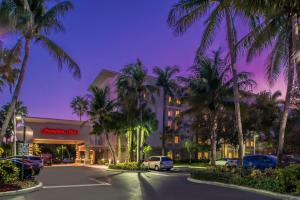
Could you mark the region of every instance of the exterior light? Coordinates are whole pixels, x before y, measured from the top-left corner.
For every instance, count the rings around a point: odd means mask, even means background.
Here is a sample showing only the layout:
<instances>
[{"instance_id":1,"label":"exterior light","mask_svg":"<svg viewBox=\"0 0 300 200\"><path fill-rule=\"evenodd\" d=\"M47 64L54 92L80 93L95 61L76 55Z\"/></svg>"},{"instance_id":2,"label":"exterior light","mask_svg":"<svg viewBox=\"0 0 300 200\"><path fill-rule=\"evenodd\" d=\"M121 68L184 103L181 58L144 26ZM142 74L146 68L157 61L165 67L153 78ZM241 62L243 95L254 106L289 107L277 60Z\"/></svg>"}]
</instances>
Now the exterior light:
<instances>
[{"instance_id":1,"label":"exterior light","mask_svg":"<svg viewBox=\"0 0 300 200\"><path fill-rule=\"evenodd\" d=\"M16 120L21 121L23 118L21 115L16 115Z\"/></svg>"}]
</instances>

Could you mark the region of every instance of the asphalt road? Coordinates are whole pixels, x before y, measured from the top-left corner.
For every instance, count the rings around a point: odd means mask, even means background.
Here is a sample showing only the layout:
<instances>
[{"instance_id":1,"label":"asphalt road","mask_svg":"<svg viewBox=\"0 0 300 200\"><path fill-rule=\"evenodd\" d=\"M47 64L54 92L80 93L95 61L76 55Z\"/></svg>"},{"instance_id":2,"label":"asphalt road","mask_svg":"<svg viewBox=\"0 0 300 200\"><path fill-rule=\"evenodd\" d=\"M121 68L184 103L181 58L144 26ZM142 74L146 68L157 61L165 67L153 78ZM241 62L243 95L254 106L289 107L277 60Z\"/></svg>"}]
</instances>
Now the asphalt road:
<instances>
[{"instance_id":1,"label":"asphalt road","mask_svg":"<svg viewBox=\"0 0 300 200\"><path fill-rule=\"evenodd\" d=\"M13 200L137 200L141 199L150 200L180 200L187 200L191 199L208 200L274 200L272 198L238 190L201 184L197 184L186 181L187 175L182 173L162 172L150 172L140 173L122 172L124 173L107 171L99 169L80 167L50 167L42 170L41 174L39 175L38 180L43 181L44 187L42 190L25 195L6 199Z\"/></svg>"}]
</instances>

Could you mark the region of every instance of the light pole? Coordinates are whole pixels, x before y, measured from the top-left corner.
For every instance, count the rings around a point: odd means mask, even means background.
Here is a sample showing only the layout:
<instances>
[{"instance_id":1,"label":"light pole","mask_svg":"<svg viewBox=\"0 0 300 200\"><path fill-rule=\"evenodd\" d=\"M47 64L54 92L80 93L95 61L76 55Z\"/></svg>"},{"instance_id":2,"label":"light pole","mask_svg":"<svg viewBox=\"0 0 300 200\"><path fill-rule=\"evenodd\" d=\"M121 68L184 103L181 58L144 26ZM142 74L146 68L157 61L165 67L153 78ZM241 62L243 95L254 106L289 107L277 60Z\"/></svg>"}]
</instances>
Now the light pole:
<instances>
[{"instance_id":1,"label":"light pole","mask_svg":"<svg viewBox=\"0 0 300 200\"><path fill-rule=\"evenodd\" d=\"M17 138L17 123L18 121L22 121L22 116L20 115L16 115L16 113L14 110L13 121L14 130L13 139L13 156L16 156L17 154L17 144L16 146Z\"/></svg>"},{"instance_id":2,"label":"light pole","mask_svg":"<svg viewBox=\"0 0 300 200\"><path fill-rule=\"evenodd\" d=\"M259 135L255 133L254 132L253 141L253 152L254 156L256 153L256 139Z\"/></svg>"}]
</instances>

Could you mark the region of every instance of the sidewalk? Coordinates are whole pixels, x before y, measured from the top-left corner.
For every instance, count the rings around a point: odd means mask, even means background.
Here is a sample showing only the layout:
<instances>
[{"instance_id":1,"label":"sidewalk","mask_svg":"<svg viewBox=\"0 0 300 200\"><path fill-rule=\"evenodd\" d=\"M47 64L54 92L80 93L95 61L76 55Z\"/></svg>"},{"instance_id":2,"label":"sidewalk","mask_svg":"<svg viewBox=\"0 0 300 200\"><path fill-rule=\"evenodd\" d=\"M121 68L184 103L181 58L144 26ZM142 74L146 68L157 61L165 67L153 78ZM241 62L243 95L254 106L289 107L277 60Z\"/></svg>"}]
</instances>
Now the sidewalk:
<instances>
[{"instance_id":1,"label":"sidewalk","mask_svg":"<svg viewBox=\"0 0 300 200\"><path fill-rule=\"evenodd\" d=\"M104 165L99 165L93 164L95 165L87 164L82 164L81 166L92 168L106 170L108 169L108 166Z\"/></svg>"}]
</instances>

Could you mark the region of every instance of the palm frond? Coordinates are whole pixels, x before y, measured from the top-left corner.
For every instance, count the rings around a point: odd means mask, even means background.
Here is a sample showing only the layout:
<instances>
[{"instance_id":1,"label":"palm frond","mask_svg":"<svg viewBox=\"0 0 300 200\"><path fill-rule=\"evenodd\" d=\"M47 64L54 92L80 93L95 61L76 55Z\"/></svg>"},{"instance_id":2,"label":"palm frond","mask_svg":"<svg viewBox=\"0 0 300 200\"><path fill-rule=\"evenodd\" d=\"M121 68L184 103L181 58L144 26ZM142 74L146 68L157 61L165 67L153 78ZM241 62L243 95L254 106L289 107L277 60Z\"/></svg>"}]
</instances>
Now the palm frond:
<instances>
[{"instance_id":1,"label":"palm frond","mask_svg":"<svg viewBox=\"0 0 300 200\"><path fill-rule=\"evenodd\" d=\"M47 49L50 54L51 55L55 58L58 63L59 70L60 68L61 70L64 66L65 65L68 67L69 71L73 72L73 76L76 77L80 78L81 76L80 68L78 64L61 48L55 43L46 37L41 35L40 35L36 38L36 42L41 44L43 47Z\"/></svg>"}]
</instances>

